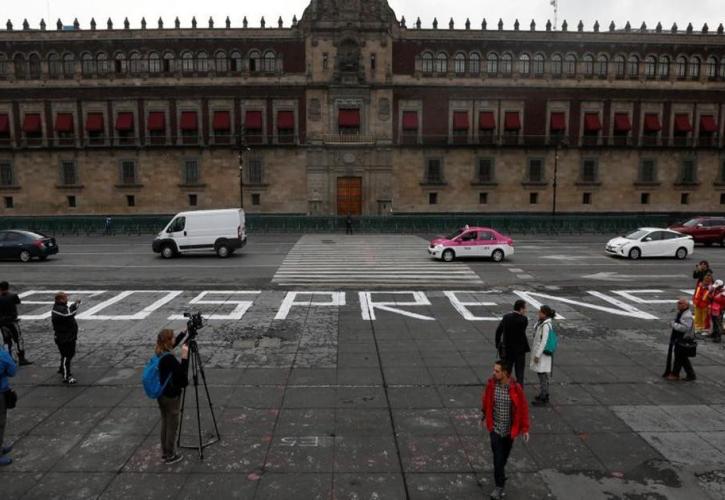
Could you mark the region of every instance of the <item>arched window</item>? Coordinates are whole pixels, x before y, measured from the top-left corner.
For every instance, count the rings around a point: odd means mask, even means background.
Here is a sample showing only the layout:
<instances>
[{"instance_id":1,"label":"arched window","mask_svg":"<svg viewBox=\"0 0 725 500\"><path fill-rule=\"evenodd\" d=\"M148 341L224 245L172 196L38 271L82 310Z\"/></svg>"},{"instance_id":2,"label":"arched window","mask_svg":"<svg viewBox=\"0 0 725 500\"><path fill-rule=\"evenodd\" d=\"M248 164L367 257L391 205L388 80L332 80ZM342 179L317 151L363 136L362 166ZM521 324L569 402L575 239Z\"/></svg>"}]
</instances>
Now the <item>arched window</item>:
<instances>
[{"instance_id":1,"label":"arched window","mask_svg":"<svg viewBox=\"0 0 725 500\"><path fill-rule=\"evenodd\" d=\"M96 72L96 62L92 54L86 52L82 54L81 59L81 68L83 76L93 76Z\"/></svg>"},{"instance_id":2,"label":"arched window","mask_svg":"<svg viewBox=\"0 0 725 500\"><path fill-rule=\"evenodd\" d=\"M657 61L655 57L650 55L645 58L644 65L644 69L646 78L652 79L657 76L656 67Z\"/></svg>"},{"instance_id":3,"label":"arched window","mask_svg":"<svg viewBox=\"0 0 725 500\"><path fill-rule=\"evenodd\" d=\"M502 74L508 75L512 73L513 58L511 54L507 53L502 55L501 60L500 70Z\"/></svg>"},{"instance_id":4,"label":"arched window","mask_svg":"<svg viewBox=\"0 0 725 500\"><path fill-rule=\"evenodd\" d=\"M441 52L436 56L435 65L435 73L447 73L448 69L448 61L447 54Z\"/></svg>"},{"instance_id":5,"label":"arched window","mask_svg":"<svg viewBox=\"0 0 725 500\"><path fill-rule=\"evenodd\" d=\"M196 71L199 73L204 73L208 72L209 68L209 62L207 52L202 51L196 54Z\"/></svg>"},{"instance_id":6,"label":"arched window","mask_svg":"<svg viewBox=\"0 0 725 500\"><path fill-rule=\"evenodd\" d=\"M562 56L558 54L554 54L551 59L551 73L556 76L561 76L563 72L563 63Z\"/></svg>"},{"instance_id":7,"label":"arched window","mask_svg":"<svg viewBox=\"0 0 725 500\"><path fill-rule=\"evenodd\" d=\"M249 69L250 72L256 72L261 71L261 55L258 51L254 50L249 53L248 59Z\"/></svg>"},{"instance_id":8,"label":"arched window","mask_svg":"<svg viewBox=\"0 0 725 500\"><path fill-rule=\"evenodd\" d=\"M182 68L182 72L187 73L192 73L194 70L194 58L192 52L187 51L182 53L181 60Z\"/></svg>"},{"instance_id":9,"label":"arched window","mask_svg":"<svg viewBox=\"0 0 725 500\"><path fill-rule=\"evenodd\" d=\"M669 78L670 70L670 58L667 56L660 56L658 63L658 73L660 78L665 79Z\"/></svg>"},{"instance_id":10,"label":"arched window","mask_svg":"<svg viewBox=\"0 0 725 500\"><path fill-rule=\"evenodd\" d=\"M21 54L16 54L13 58L13 64L15 76L18 79L23 79L27 78L27 69L25 57Z\"/></svg>"},{"instance_id":11,"label":"arched window","mask_svg":"<svg viewBox=\"0 0 725 500\"><path fill-rule=\"evenodd\" d=\"M716 58L711 56L707 59L706 68L706 72L707 78L713 80L717 78L718 62Z\"/></svg>"},{"instance_id":12,"label":"arched window","mask_svg":"<svg viewBox=\"0 0 725 500\"><path fill-rule=\"evenodd\" d=\"M162 65L162 71L167 74L176 71L175 54L170 52L166 52L163 56Z\"/></svg>"},{"instance_id":13,"label":"arched window","mask_svg":"<svg viewBox=\"0 0 725 500\"><path fill-rule=\"evenodd\" d=\"M70 53L66 53L63 57L63 72L65 76L73 76L75 72L75 56Z\"/></svg>"},{"instance_id":14,"label":"arched window","mask_svg":"<svg viewBox=\"0 0 725 500\"><path fill-rule=\"evenodd\" d=\"M28 75L28 71L27 64L25 58L22 54L16 54L13 59L15 77L18 79L26 79Z\"/></svg>"},{"instance_id":15,"label":"arched window","mask_svg":"<svg viewBox=\"0 0 725 500\"><path fill-rule=\"evenodd\" d=\"M627 73L629 77L639 77L639 67L640 59L635 55L631 55L628 60L627 65Z\"/></svg>"},{"instance_id":16,"label":"arched window","mask_svg":"<svg viewBox=\"0 0 725 500\"><path fill-rule=\"evenodd\" d=\"M138 75L143 73L143 68L141 55L137 52L135 52L130 55L129 60L129 70L131 74Z\"/></svg>"},{"instance_id":17,"label":"arched window","mask_svg":"<svg viewBox=\"0 0 725 500\"><path fill-rule=\"evenodd\" d=\"M156 74L161 73L161 58L157 52L151 52L148 57L148 61L149 73Z\"/></svg>"},{"instance_id":18,"label":"arched window","mask_svg":"<svg viewBox=\"0 0 725 500\"><path fill-rule=\"evenodd\" d=\"M105 53L101 52L96 55L96 60L97 70L100 75L105 75L110 71L108 62L108 58Z\"/></svg>"},{"instance_id":19,"label":"arched window","mask_svg":"<svg viewBox=\"0 0 725 500\"><path fill-rule=\"evenodd\" d=\"M721 59L719 69L719 75L720 79L725 80L725 57Z\"/></svg>"},{"instance_id":20,"label":"arched window","mask_svg":"<svg viewBox=\"0 0 725 500\"><path fill-rule=\"evenodd\" d=\"M481 69L480 58L479 54L474 52L469 55L469 72L474 75L479 75Z\"/></svg>"},{"instance_id":21,"label":"arched window","mask_svg":"<svg viewBox=\"0 0 725 500\"><path fill-rule=\"evenodd\" d=\"M679 56L676 60L676 73L678 78L685 78L687 74L687 59L683 56Z\"/></svg>"},{"instance_id":22,"label":"arched window","mask_svg":"<svg viewBox=\"0 0 725 500\"><path fill-rule=\"evenodd\" d=\"M29 57L29 74L30 78L35 79L40 79L42 71L41 70L41 62L40 57L36 54L31 54Z\"/></svg>"},{"instance_id":23,"label":"arched window","mask_svg":"<svg viewBox=\"0 0 725 500\"><path fill-rule=\"evenodd\" d=\"M233 51L230 56L230 70L233 72L240 72L242 68L242 57L240 51Z\"/></svg>"},{"instance_id":24,"label":"arched window","mask_svg":"<svg viewBox=\"0 0 725 500\"><path fill-rule=\"evenodd\" d=\"M592 55L586 54L583 58L583 71L584 75L588 76L592 76L594 72L594 59Z\"/></svg>"},{"instance_id":25,"label":"arched window","mask_svg":"<svg viewBox=\"0 0 725 500\"><path fill-rule=\"evenodd\" d=\"M529 75L531 71L531 60L529 55L524 53L519 56L518 67L518 72L522 75Z\"/></svg>"},{"instance_id":26,"label":"arched window","mask_svg":"<svg viewBox=\"0 0 725 500\"><path fill-rule=\"evenodd\" d=\"M615 75L618 78L623 78L625 75L625 57L621 55L617 55L614 57Z\"/></svg>"},{"instance_id":27,"label":"arched window","mask_svg":"<svg viewBox=\"0 0 725 500\"><path fill-rule=\"evenodd\" d=\"M226 52L220 50L215 53L215 71L218 73L225 73L229 71L229 61L227 57Z\"/></svg>"},{"instance_id":28,"label":"arched window","mask_svg":"<svg viewBox=\"0 0 725 500\"><path fill-rule=\"evenodd\" d=\"M594 70L595 75L602 77L606 77L608 73L608 65L609 61L606 55L599 55L595 63Z\"/></svg>"},{"instance_id":29,"label":"arched window","mask_svg":"<svg viewBox=\"0 0 725 500\"><path fill-rule=\"evenodd\" d=\"M274 52L268 49L264 54L264 71L269 73L276 72L276 56Z\"/></svg>"},{"instance_id":30,"label":"arched window","mask_svg":"<svg viewBox=\"0 0 725 500\"><path fill-rule=\"evenodd\" d=\"M544 74L545 70L545 57L541 54L535 54L533 61L533 70L535 75L539 76Z\"/></svg>"},{"instance_id":31,"label":"arched window","mask_svg":"<svg viewBox=\"0 0 725 500\"><path fill-rule=\"evenodd\" d=\"M487 57L487 66L486 70L489 75L496 75L499 70L499 59L497 53L489 53Z\"/></svg>"},{"instance_id":32,"label":"arched window","mask_svg":"<svg viewBox=\"0 0 725 500\"><path fill-rule=\"evenodd\" d=\"M457 74L464 74L466 71L466 62L465 55L461 53L457 53L454 57L454 72Z\"/></svg>"},{"instance_id":33,"label":"arched window","mask_svg":"<svg viewBox=\"0 0 725 500\"><path fill-rule=\"evenodd\" d=\"M128 70L127 60L125 54L121 53L115 55L114 62L114 73L119 74L127 74Z\"/></svg>"},{"instance_id":34,"label":"arched window","mask_svg":"<svg viewBox=\"0 0 725 500\"><path fill-rule=\"evenodd\" d=\"M576 71L577 59L574 54L569 54L565 57L564 64L564 73L568 76L576 76Z\"/></svg>"},{"instance_id":35,"label":"arched window","mask_svg":"<svg viewBox=\"0 0 725 500\"><path fill-rule=\"evenodd\" d=\"M700 75L701 67L701 59L698 57L692 57L689 62L688 73L689 78L695 80L699 79Z\"/></svg>"},{"instance_id":36,"label":"arched window","mask_svg":"<svg viewBox=\"0 0 725 500\"><path fill-rule=\"evenodd\" d=\"M51 78L58 78L62 75L63 69L61 61L60 56L54 53L49 54L47 59L49 76Z\"/></svg>"}]
</instances>

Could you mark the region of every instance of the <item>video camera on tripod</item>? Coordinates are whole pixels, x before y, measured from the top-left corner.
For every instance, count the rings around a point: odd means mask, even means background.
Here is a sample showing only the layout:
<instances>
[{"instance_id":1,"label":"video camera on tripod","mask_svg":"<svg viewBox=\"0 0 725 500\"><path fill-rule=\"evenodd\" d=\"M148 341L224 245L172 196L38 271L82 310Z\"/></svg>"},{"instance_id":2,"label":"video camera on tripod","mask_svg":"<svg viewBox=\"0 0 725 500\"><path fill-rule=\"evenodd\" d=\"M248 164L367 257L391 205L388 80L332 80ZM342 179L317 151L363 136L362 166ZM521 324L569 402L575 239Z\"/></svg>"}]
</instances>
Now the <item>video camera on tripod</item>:
<instances>
[{"instance_id":1,"label":"video camera on tripod","mask_svg":"<svg viewBox=\"0 0 725 500\"><path fill-rule=\"evenodd\" d=\"M201 357L196 339L199 330L204 327L204 318L200 312L186 312L182 315L187 319L187 331L183 342L189 346L189 362L192 374L196 418L197 428L197 445L182 445L181 440L187 391L188 387L184 388L182 394L180 423L178 428L177 445L184 448L193 448L198 450L200 459L204 459L203 450L221 439L208 387ZM202 437L202 425L200 412L199 383L200 378L205 394L214 428L214 436L205 443Z\"/></svg>"},{"instance_id":2,"label":"video camera on tripod","mask_svg":"<svg viewBox=\"0 0 725 500\"><path fill-rule=\"evenodd\" d=\"M201 312L197 312L193 313L189 312L183 312L183 317L188 318L187 323L187 337L185 340L186 344L190 341L195 340L199 330L204 327L204 319Z\"/></svg>"}]
</instances>

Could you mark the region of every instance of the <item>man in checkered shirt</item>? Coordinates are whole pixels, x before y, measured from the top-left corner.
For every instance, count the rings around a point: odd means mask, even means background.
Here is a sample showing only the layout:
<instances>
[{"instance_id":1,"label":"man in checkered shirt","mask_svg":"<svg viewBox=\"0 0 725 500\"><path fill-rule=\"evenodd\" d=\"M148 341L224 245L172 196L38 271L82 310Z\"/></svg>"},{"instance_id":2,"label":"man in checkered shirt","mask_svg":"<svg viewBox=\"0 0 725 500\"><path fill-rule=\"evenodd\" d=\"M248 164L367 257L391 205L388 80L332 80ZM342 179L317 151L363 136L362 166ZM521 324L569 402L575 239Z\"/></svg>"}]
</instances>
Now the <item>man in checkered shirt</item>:
<instances>
[{"instance_id":1,"label":"man in checkered shirt","mask_svg":"<svg viewBox=\"0 0 725 500\"><path fill-rule=\"evenodd\" d=\"M505 467L515 438L521 435L526 443L529 438L529 426L530 428L528 405L521 385L511 378L511 368L504 361L497 361L494 366L493 376L489 380L482 396L482 420L490 434L491 446L494 457L494 477L496 486L491 495L491 499L502 499L505 495L504 487L506 482Z\"/></svg>"}]
</instances>

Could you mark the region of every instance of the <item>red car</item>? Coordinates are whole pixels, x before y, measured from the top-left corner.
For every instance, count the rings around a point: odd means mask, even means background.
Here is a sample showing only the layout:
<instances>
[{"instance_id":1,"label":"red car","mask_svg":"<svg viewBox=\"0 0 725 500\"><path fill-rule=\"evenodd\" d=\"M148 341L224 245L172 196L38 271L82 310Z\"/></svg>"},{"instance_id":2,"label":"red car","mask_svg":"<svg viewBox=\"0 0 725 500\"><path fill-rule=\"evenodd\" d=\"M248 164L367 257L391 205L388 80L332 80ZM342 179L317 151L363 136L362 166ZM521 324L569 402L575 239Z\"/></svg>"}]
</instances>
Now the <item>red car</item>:
<instances>
[{"instance_id":1,"label":"red car","mask_svg":"<svg viewBox=\"0 0 725 500\"><path fill-rule=\"evenodd\" d=\"M707 246L718 243L725 248L725 217L696 217L680 225L674 225L669 227L669 229L688 235L692 236L696 243L703 243Z\"/></svg>"}]
</instances>

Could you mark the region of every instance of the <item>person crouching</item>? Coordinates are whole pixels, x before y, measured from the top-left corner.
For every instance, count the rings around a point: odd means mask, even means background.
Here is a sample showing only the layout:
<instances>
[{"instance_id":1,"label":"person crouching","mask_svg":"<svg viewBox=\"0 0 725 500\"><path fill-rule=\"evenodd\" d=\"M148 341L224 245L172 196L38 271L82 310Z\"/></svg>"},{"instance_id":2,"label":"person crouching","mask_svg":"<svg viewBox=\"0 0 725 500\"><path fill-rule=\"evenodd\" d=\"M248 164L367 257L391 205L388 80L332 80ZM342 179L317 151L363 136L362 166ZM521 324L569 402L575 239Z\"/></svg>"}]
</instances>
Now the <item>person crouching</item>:
<instances>
[{"instance_id":1,"label":"person crouching","mask_svg":"<svg viewBox=\"0 0 725 500\"><path fill-rule=\"evenodd\" d=\"M78 331L78 327L75 316L80 304L80 300L76 301L69 305L68 302L68 295L64 292L59 292L55 297L55 302L52 311L52 323L55 341L61 357L58 373L62 375L64 383L71 385L76 384L77 380L72 376L71 367L71 361L75 354Z\"/></svg>"}]
</instances>

